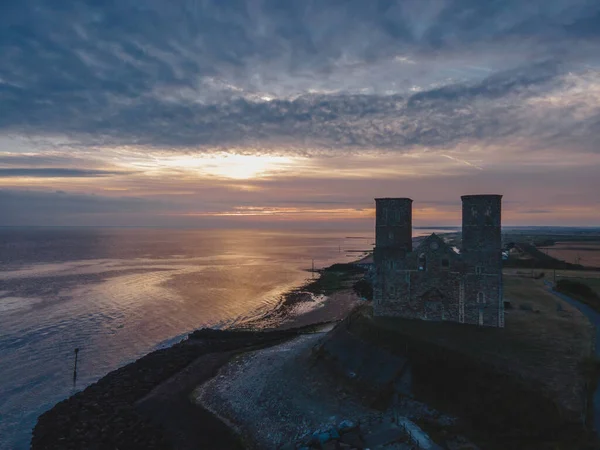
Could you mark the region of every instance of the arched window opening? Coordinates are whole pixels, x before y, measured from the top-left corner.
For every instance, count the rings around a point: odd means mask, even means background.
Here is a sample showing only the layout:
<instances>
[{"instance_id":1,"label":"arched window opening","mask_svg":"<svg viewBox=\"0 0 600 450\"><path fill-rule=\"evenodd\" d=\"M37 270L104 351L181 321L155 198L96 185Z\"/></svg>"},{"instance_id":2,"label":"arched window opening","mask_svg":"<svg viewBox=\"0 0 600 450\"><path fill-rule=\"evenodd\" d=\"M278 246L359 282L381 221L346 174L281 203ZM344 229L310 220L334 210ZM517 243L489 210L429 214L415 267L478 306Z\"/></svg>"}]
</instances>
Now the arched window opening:
<instances>
[{"instance_id":1,"label":"arched window opening","mask_svg":"<svg viewBox=\"0 0 600 450\"><path fill-rule=\"evenodd\" d=\"M418 261L418 269L421 271L426 271L427 269L427 265L426 256L423 252L422 254L420 254Z\"/></svg>"},{"instance_id":2,"label":"arched window opening","mask_svg":"<svg viewBox=\"0 0 600 450\"><path fill-rule=\"evenodd\" d=\"M485 213L485 224L488 225L494 225L494 218L492 214L492 209L490 205L489 204L486 208Z\"/></svg>"}]
</instances>

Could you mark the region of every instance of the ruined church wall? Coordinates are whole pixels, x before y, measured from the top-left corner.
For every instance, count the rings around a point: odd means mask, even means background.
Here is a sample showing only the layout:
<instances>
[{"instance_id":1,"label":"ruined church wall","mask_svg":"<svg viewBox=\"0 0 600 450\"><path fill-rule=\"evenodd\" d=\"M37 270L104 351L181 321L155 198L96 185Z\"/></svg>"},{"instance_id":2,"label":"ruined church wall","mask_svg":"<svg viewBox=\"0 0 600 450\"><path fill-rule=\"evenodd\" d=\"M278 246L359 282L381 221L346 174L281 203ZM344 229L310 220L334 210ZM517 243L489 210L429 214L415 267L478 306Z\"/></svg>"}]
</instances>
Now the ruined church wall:
<instances>
[{"instance_id":1,"label":"ruined church wall","mask_svg":"<svg viewBox=\"0 0 600 450\"><path fill-rule=\"evenodd\" d=\"M500 316L503 312L501 296L501 275L495 275L491 274L485 275L468 274L464 277L465 295L464 303L465 319L465 323L479 324L480 309L481 310L483 321L482 325L487 326L503 326L503 321L500 321ZM480 293L483 294L483 304L480 300Z\"/></svg>"},{"instance_id":2,"label":"ruined church wall","mask_svg":"<svg viewBox=\"0 0 600 450\"><path fill-rule=\"evenodd\" d=\"M374 315L379 316L393 316L414 319L459 321L459 287L461 274L448 271L440 272L435 274L431 271L405 270L399 270L393 273L386 273L385 279L380 278L374 298ZM432 289L438 289L443 295L443 300L439 301L435 299L423 299L422 296Z\"/></svg>"}]
</instances>

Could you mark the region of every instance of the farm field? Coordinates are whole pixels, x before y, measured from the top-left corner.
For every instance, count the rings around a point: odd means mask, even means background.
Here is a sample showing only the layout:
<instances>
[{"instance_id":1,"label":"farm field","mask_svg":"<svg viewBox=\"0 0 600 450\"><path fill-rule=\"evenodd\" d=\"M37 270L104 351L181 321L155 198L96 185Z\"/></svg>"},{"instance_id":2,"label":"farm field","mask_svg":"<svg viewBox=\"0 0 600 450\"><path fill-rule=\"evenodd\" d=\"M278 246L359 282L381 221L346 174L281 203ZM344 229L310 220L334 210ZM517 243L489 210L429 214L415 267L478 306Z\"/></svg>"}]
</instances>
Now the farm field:
<instances>
[{"instance_id":1,"label":"farm field","mask_svg":"<svg viewBox=\"0 0 600 450\"><path fill-rule=\"evenodd\" d=\"M537 247L542 251L548 255L557 259L565 261L574 264L580 264L587 267L593 267L600 268L600 242L557 242L555 245L546 247Z\"/></svg>"}]
</instances>

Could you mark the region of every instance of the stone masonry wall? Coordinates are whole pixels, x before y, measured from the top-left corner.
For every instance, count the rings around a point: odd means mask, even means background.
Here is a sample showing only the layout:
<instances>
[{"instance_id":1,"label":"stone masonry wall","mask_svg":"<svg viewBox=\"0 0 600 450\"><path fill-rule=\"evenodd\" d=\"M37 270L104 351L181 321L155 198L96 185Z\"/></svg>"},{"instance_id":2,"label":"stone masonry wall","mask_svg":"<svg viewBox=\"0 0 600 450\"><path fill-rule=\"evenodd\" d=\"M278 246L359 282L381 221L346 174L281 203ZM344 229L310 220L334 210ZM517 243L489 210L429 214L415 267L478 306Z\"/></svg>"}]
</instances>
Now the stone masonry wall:
<instances>
[{"instance_id":1,"label":"stone masonry wall","mask_svg":"<svg viewBox=\"0 0 600 450\"><path fill-rule=\"evenodd\" d=\"M500 229L500 196L463 196L463 229L466 236L463 240L463 253L457 254L438 236L432 235L427 238L413 251L406 251L406 246L400 244L391 231L400 222L405 229L409 220L398 220L396 213L403 211L413 202L408 199L378 199L377 219L378 223L375 254L374 299L374 314L378 316L397 316L412 319L443 321L453 321L493 327L503 326L502 271Z\"/></svg>"}]
</instances>

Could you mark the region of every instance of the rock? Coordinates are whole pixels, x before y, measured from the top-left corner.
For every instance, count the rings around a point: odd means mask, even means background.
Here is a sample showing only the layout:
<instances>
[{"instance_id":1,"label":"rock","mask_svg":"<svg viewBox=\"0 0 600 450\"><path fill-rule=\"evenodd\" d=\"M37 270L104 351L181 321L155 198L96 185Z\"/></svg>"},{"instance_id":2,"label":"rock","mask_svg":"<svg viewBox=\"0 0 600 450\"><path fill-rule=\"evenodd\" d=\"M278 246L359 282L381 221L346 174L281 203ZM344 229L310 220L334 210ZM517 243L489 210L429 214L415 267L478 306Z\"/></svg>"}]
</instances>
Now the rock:
<instances>
[{"instance_id":1,"label":"rock","mask_svg":"<svg viewBox=\"0 0 600 450\"><path fill-rule=\"evenodd\" d=\"M338 439L340 438L340 434L338 432L335 428L331 428L328 432L329 433L330 439Z\"/></svg>"},{"instance_id":2,"label":"rock","mask_svg":"<svg viewBox=\"0 0 600 450\"><path fill-rule=\"evenodd\" d=\"M303 447L301 446L306 446L310 447L310 445L314 442L316 442L316 438L313 438L313 433L309 432L300 437L296 442L298 446Z\"/></svg>"},{"instance_id":3,"label":"rock","mask_svg":"<svg viewBox=\"0 0 600 450\"><path fill-rule=\"evenodd\" d=\"M314 433L313 434L313 442L323 444L331 440L331 436L329 432L322 432L318 431Z\"/></svg>"},{"instance_id":4,"label":"rock","mask_svg":"<svg viewBox=\"0 0 600 450\"><path fill-rule=\"evenodd\" d=\"M303 435L299 438L297 442L299 446L306 445L310 445L313 439L312 432L311 434L310 432Z\"/></svg>"},{"instance_id":5,"label":"rock","mask_svg":"<svg viewBox=\"0 0 600 450\"><path fill-rule=\"evenodd\" d=\"M353 422L349 420L344 420L339 423L338 428L338 429L340 433L345 433L349 431L356 429L358 425Z\"/></svg>"}]
</instances>

